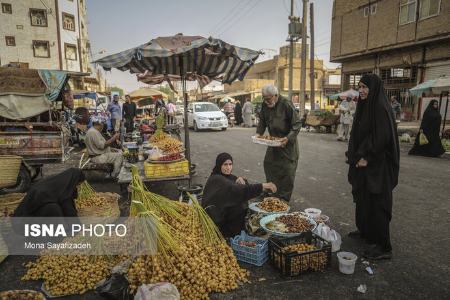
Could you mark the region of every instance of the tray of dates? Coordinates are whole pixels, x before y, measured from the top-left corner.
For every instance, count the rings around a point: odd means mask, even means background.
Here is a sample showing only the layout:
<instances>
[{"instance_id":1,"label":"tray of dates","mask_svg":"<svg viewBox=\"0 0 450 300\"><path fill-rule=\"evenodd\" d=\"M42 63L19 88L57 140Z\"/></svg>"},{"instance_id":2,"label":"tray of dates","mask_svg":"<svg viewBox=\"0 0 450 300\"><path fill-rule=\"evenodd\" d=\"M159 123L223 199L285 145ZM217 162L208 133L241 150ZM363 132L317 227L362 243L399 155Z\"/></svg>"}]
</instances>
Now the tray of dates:
<instances>
[{"instance_id":1,"label":"tray of dates","mask_svg":"<svg viewBox=\"0 0 450 300\"><path fill-rule=\"evenodd\" d=\"M249 209L257 213L267 214L276 213L285 213L289 212L290 208L288 204L282 200L278 198L274 197L266 197L260 202L256 202L249 204Z\"/></svg>"},{"instance_id":2,"label":"tray of dates","mask_svg":"<svg viewBox=\"0 0 450 300\"><path fill-rule=\"evenodd\" d=\"M263 217L260 221L260 226L268 232L278 236L287 237L291 237L298 236L306 232L313 231L317 227L317 223L311 218L307 217L302 214L298 213L276 213L278 214L273 214Z\"/></svg>"},{"instance_id":3,"label":"tray of dates","mask_svg":"<svg viewBox=\"0 0 450 300\"><path fill-rule=\"evenodd\" d=\"M252 136L252 139L253 143L259 144L271 147L281 147L281 139L282 138L265 135L261 136Z\"/></svg>"},{"instance_id":4,"label":"tray of dates","mask_svg":"<svg viewBox=\"0 0 450 300\"><path fill-rule=\"evenodd\" d=\"M155 160L151 160L150 158L149 162L154 163L169 163L178 162L184 159L185 158L184 154L180 153L173 153L175 154L170 154L162 156Z\"/></svg>"}]
</instances>

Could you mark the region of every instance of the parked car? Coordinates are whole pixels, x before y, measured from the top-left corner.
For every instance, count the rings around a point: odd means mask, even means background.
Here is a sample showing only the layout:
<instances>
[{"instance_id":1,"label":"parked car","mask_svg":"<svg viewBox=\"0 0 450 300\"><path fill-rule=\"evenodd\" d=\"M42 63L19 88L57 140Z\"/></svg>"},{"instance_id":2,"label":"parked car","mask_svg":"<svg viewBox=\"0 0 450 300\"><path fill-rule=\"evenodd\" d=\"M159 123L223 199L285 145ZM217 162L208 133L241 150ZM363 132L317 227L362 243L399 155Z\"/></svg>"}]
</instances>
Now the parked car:
<instances>
[{"instance_id":1,"label":"parked car","mask_svg":"<svg viewBox=\"0 0 450 300\"><path fill-rule=\"evenodd\" d=\"M208 102L195 102L189 104L188 109L188 125L196 131L203 129L217 129L226 130L228 126L228 121L226 116L219 108L216 104Z\"/></svg>"}]
</instances>

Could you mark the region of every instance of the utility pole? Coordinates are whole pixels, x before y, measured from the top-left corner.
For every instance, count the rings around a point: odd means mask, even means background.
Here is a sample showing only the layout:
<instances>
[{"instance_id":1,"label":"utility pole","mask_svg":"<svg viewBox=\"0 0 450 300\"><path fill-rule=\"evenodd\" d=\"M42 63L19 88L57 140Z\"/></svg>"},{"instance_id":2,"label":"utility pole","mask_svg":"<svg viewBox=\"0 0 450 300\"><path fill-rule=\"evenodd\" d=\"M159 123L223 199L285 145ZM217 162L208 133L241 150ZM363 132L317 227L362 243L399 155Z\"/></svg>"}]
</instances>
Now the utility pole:
<instances>
[{"instance_id":1,"label":"utility pole","mask_svg":"<svg viewBox=\"0 0 450 300\"><path fill-rule=\"evenodd\" d=\"M311 111L314 107L315 99L315 77L314 52L314 4L310 2L310 88L311 90L310 95Z\"/></svg>"},{"instance_id":2,"label":"utility pole","mask_svg":"<svg viewBox=\"0 0 450 300\"><path fill-rule=\"evenodd\" d=\"M304 114L305 110L306 88L306 61L307 57L306 53L307 49L307 6L308 0L303 0L303 13L302 22L303 28L302 32L301 59L301 65L300 88L300 113L301 117Z\"/></svg>"},{"instance_id":3,"label":"utility pole","mask_svg":"<svg viewBox=\"0 0 450 300\"><path fill-rule=\"evenodd\" d=\"M289 71L288 92L288 98L291 102L292 100L293 78L293 61L294 43L294 39L291 33L289 31L289 40L290 44L289 51ZM289 18L291 24L294 16L294 0L291 0L291 10Z\"/></svg>"}]
</instances>

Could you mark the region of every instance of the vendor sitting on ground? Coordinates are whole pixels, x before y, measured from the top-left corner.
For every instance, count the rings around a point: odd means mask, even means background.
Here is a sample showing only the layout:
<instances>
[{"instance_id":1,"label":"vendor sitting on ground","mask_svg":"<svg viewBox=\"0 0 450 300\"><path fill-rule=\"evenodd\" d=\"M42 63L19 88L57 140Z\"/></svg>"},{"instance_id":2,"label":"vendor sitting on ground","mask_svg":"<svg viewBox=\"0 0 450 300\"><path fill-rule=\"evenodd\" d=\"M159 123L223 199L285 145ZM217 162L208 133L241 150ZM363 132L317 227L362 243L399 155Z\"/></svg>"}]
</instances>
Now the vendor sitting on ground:
<instances>
[{"instance_id":1,"label":"vendor sitting on ground","mask_svg":"<svg viewBox=\"0 0 450 300\"><path fill-rule=\"evenodd\" d=\"M248 208L248 203L247 201L258 196L264 191L268 191L275 193L277 190L276 186L272 183L249 184L244 178L232 175L233 160L230 154L226 153L220 153L216 159L216 164L204 188L202 204L208 214L212 219L225 237L232 237L239 234L245 228L245 219Z\"/></svg>"},{"instance_id":2,"label":"vendor sitting on ground","mask_svg":"<svg viewBox=\"0 0 450 300\"><path fill-rule=\"evenodd\" d=\"M101 134L104 124L103 119L95 117L93 120L93 126L87 131L85 139L86 148L90 158L93 163L104 164L108 163L114 166L112 177L117 177L120 171L122 165L123 159L123 153L119 150L113 152L109 145L115 141L119 139L120 135L121 134L117 133L107 140Z\"/></svg>"},{"instance_id":3,"label":"vendor sitting on ground","mask_svg":"<svg viewBox=\"0 0 450 300\"><path fill-rule=\"evenodd\" d=\"M34 185L28 192L15 211L14 216L17 217L76 217L77 213L74 201L77 197L77 186L84 181L85 177L80 169L71 168L63 172L41 180Z\"/></svg>"}]
</instances>

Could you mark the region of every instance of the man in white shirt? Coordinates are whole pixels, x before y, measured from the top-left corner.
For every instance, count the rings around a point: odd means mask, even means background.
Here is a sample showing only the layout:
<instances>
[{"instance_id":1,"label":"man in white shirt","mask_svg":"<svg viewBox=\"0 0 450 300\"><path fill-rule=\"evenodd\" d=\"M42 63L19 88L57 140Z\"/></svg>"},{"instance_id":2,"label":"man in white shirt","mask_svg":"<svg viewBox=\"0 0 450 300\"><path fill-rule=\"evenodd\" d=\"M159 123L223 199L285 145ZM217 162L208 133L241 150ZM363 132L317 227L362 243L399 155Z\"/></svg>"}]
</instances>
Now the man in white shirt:
<instances>
[{"instance_id":1,"label":"man in white shirt","mask_svg":"<svg viewBox=\"0 0 450 300\"><path fill-rule=\"evenodd\" d=\"M353 117L356 110L356 103L351 98L347 98L343 100L339 106L340 118L340 123L341 127L338 133L338 140L341 141L348 141L350 137L351 128L353 121Z\"/></svg>"},{"instance_id":2,"label":"man in white shirt","mask_svg":"<svg viewBox=\"0 0 450 300\"><path fill-rule=\"evenodd\" d=\"M102 164L108 163L113 164L114 168L112 175L113 177L117 177L120 171L122 165L123 159L123 153L119 150L116 152L112 152L109 146L111 144L115 141L119 139L120 135L121 134L117 133L107 141L102 135L101 132L103 128L103 121L99 118L93 118L93 125L87 132L85 139L86 148L90 158L92 162Z\"/></svg>"}]
</instances>

